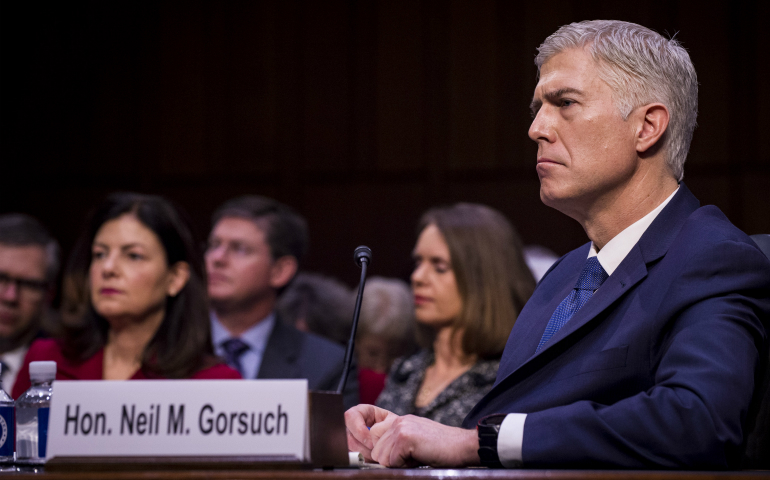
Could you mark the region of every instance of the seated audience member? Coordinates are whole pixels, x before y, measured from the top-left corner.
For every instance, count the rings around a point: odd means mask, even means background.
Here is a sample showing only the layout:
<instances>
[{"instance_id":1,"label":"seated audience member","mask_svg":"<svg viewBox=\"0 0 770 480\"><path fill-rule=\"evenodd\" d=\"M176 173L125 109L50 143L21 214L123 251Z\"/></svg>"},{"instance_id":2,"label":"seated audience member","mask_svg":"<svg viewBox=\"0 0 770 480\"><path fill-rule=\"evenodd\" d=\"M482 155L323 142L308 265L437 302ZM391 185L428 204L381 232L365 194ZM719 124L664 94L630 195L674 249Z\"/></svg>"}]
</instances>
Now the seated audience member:
<instances>
[{"instance_id":1,"label":"seated audience member","mask_svg":"<svg viewBox=\"0 0 770 480\"><path fill-rule=\"evenodd\" d=\"M767 330L770 317L770 263L763 253L714 206L702 206L681 180L696 120L698 81L687 51L677 42L633 23L597 20L565 25L544 41L535 60L539 76L532 103L533 121L528 134L536 144L541 201L578 221L591 241L560 258L540 282L517 320L504 351L494 387L470 412L459 429L420 418L399 415L363 404L346 412L349 448L388 466L418 465L565 468L656 468L727 469L740 465L761 358L767 356Z\"/></svg>"},{"instance_id":2,"label":"seated audience member","mask_svg":"<svg viewBox=\"0 0 770 480\"><path fill-rule=\"evenodd\" d=\"M534 280L522 256L521 242L510 223L498 212L484 205L458 204L450 207L428 210L419 223L419 236L413 252L415 267L411 277L415 316L418 323L423 351L394 363L383 391L376 402L378 406L400 415L411 414L431 419L446 425L459 426L469 411L491 388L495 380L503 348L518 315L534 288Z\"/></svg>"},{"instance_id":3,"label":"seated audience member","mask_svg":"<svg viewBox=\"0 0 770 480\"><path fill-rule=\"evenodd\" d=\"M373 277L367 280L362 303L355 347L359 368L359 376L361 403L373 404L383 389L388 372L395 359L407 355L411 355L417 349L413 297L408 285L401 280L392 278Z\"/></svg>"},{"instance_id":4,"label":"seated audience member","mask_svg":"<svg viewBox=\"0 0 770 480\"><path fill-rule=\"evenodd\" d=\"M184 378L205 379L240 378L237 372L222 363L212 352L202 262L189 226L170 203L158 196L125 193L110 196L93 214L71 257L68 271L87 270L90 303L79 326L66 326L64 340L37 340L30 348L13 390L13 398L18 398L30 385L28 368L31 361L52 360L57 362L57 379L70 380Z\"/></svg>"},{"instance_id":5,"label":"seated audience member","mask_svg":"<svg viewBox=\"0 0 770 480\"><path fill-rule=\"evenodd\" d=\"M3 389L10 393L30 343L36 338L43 337L56 333L57 327L50 304L54 295L54 286L60 262L58 244L45 227L32 217L22 214L8 214L0 216L0 365Z\"/></svg>"},{"instance_id":6,"label":"seated audience member","mask_svg":"<svg viewBox=\"0 0 770 480\"><path fill-rule=\"evenodd\" d=\"M308 234L305 220L291 208L274 200L258 196L245 196L228 201L214 212L206 256L206 265L208 273L208 291L212 306L211 327L215 351L246 378L275 379L307 378L309 388L315 390L336 390L340 381L344 361L345 347L311 333L302 332L277 317L276 305L279 295L296 275L308 247ZM357 372L354 368L349 377L344 394L344 404L348 407L358 402Z\"/></svg>"},{"instance_id":7,"label":"seated audience member","mask_svg":"<svg viewBox=\"0 0 770 480\"><path fill-rule=\"evenodd\" d=\"M290 283L280 295L277 301L276 310L281 319L303 332L311 332L346 346L350 336L352 324L352 318L355 302L355 296L348 287L335 279L316 273L300 272Z\"/></svg>"}]
</instances>

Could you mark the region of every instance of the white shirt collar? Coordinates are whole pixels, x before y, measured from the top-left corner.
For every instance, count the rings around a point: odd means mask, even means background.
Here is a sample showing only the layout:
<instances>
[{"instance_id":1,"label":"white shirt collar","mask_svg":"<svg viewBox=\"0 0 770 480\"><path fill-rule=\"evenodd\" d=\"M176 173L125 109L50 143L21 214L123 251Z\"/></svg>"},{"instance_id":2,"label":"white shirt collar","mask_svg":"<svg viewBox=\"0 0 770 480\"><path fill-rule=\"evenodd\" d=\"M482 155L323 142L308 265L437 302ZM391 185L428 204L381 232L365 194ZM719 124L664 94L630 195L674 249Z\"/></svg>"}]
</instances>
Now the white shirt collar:
<instances>
[{"instance_id":1,"label":"white shirt collar","mask_svg":"<svg viewBox=\"0 0 770 480\"><path fill-rule=\"evenodd\" d=\"M0 372L2 376L2 386L5 391L10 394L20 369L29 346L29 344L18 347L18 348L0 355L0 359L6 364L7 370Z\"/></svg>"},{"instance_id":2,"label":"white shirt collar","mask_svg":"<svg viewBox=\"0 0 770 480\"><path fill-rule=\"evenodd\" d=\"M677 189L658 206L653 210L612 238L598 253L592 241L588 257L597 256L599 262L609 276L613 273L628 254L657 216L679 190L679 186Z\"/></svg>"}]
</instances>

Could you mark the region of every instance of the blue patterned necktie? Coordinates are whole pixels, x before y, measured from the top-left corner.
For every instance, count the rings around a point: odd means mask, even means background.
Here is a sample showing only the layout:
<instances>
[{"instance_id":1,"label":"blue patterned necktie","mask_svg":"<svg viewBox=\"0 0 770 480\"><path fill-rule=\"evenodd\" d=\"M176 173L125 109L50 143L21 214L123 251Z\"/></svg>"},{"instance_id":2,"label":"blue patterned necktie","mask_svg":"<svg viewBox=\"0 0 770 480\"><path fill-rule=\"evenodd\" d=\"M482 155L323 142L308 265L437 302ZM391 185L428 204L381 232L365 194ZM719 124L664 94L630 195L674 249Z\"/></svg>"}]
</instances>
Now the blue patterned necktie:
<instances>
[{"instance_id":1,"label":"blue patterned necktie","mask_svg":"<svg viewBox=\"0 0 770 480\"><path fill-rule=\"evenodd\" d=\"M225 360L227 364L240 372L243 377L243 369L240 360L241 355L251 348L239 338L232 338L222 343L225 353Z\"/></svg>"},{"instance_id":2,"label":"blue patterned necktie","mask_svg":"<svg viewBox=\"0 0 770 480\"><path fill-rule=\"evenodd\" d=\"M542 348L561 327L590 299L593 294L603 283L609 277L599 262L595 255L587 260L583 269L574 288L566 298L559 304L548 323L535 352L539 352Z\"/></svg>"}]
</instances>

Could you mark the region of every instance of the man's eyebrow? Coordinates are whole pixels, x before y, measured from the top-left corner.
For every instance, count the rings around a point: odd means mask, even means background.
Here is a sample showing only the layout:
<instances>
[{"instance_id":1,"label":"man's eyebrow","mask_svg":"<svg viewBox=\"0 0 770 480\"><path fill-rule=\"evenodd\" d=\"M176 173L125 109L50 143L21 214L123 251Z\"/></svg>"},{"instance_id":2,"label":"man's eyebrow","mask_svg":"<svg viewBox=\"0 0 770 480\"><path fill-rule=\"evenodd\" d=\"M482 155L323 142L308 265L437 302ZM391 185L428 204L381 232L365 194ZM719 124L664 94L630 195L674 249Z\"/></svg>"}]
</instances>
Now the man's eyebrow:
<instances>
[{"instance_id":1,"label":"man's eyebrow","mask_svg":"<svg viewBox=\"0 0 770 480\"><path fill-rule=\"evenodd\" d=\"M550 102L554 102L566 95L571 94L579 95L583 95L583 92L579 90L574 88L567 87L552 91L547 92L543 95L546 100Z\"/></svg>"},{"instance_id":2,"label":"man's eyebrow","mask_svg":"<svg viewBox=\"0 0 770 480\"><path fill-rule=\"evenodd\" d=\"M567 87L555 90L544 93L543 96L547 102L552 103L556 103L559 99L568 94L583 95L582 91L574 88ZM540 99L534 98L530 105L530 109L533 115L536 115L543 103Z\"/></svg>"},{"instance_id":3,"label":"man's eyebrow","mask_svg":"<svg viewBox=\"0 0 770 480\"><path fill-rule=\"evenodd\" d=\"M533 117L534 118L542 105L542 101L538 99L533 99L530 104L530 111Z\"/></svg>"}]
</instances>

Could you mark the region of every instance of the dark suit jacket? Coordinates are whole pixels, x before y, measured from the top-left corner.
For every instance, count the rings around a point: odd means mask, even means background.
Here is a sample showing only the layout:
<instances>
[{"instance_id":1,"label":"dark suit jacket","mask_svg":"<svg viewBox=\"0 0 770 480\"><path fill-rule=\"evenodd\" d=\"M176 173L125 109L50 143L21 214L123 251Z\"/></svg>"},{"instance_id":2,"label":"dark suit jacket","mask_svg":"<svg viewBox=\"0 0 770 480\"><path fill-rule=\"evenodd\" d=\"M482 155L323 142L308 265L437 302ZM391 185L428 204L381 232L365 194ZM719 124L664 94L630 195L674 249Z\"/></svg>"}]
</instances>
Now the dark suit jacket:
<instances>
[{"instance_id":1,"label":"dark suit jacket","mask_svg":"<svg viewBox=\"0 0 770 480\"><path fill-rule=\"evenodd\" d=\"M484 414L526 412L522 454L525 466L546 466L658 468L730 468L738 465L744 436L744 424L754 388L756 366L766 347L766 331L770 306L770 262L747 236L734 227L715 206L700 207L697 200L682 183L680 190L656 218L624 260L594 295L537 354L536 347L552 313L573 287L586 260L590 243L562 257L543 278L516 322L504 351L495 386L469 414L463 425L471 428Z\"/></svg>"},{"instance_id":2,"label":"dark suit jacket","mask_svg":"<svg viewBox=\"0 0 770 480\"><path fill-rule=\"evenodd\" d=\"M262 379L288 379L307 378L310 390L336 391L340 380L344 362L345 349L336 343L311 333L302 332L276 318L275 325L266 345L257 378ZM344 407L349 408L358 404L359 394L358 374L354 363L346 384L343 399Z\"/></svg>"}]
</instances>

